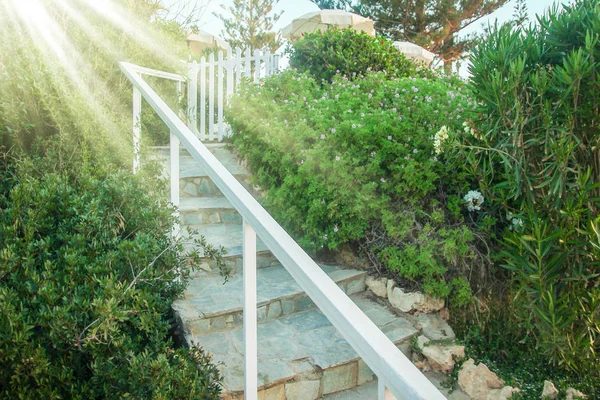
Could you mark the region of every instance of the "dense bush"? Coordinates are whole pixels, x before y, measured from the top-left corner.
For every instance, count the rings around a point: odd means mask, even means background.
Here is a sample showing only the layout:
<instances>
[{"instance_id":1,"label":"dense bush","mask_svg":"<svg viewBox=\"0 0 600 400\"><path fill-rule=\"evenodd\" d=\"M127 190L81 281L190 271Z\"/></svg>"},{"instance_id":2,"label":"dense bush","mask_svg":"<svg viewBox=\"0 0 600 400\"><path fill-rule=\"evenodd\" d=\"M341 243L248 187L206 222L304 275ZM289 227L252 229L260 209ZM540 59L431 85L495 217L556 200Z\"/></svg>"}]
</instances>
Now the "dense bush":
<instances>
[{"instance_id":1,"label":"dense bush","mask_svg":"<svg viewBox=\"0 0 600 400\"><path fill-rule=\"evenodd\" d=\"M320 83L322 79L330 83L336 74L341 74L350 77L359 76L371 71L384 71L394 77L400 77L413 76L417 68L415 64L407 59L400 51L393 46L391 41L382 37L372 37L365 33L349 29L342 29L332 28L323 32L319 31L305 34L301 39L293 42L286 51L289 55L290 66L301 72L309 72Z\"/></svg>"},{"instance_id":2,"label":"dense bush","mask_svg":"<svg viewBox=\"0 0 600 400\"><path fill-rule=\"evenodd\" d=\"M170 302L182 292L188 271L181 261L180 245L168 238L172 222L171 209L159 193L168 193L163 181L131 176L131 85L119 70L118 62L127 60L162 69L179 64L179 57L166 57L178 48L174 40L158 41L150 24L177 33L177 27L156 17L157 2L146 0L116 0L132 12L126 19L136 28L127 32L98 15L88 3L70 0L59 2L41 0L33 13L25 9L26 18L17 18L21 2L7 2L0 9L0 184L0 398L45 399L181 398L218 399L220 375L200 348L176 349L170 338ZM144 108L144 144L151 132L168 139L168 129L156 130L156 119ZM175 283L179 268L184 277Z\"/></svg>"},{"instance_id":3,"label":"dense bush","mask_svg":"<svg viewBox=\"0 0 600 400\"><path fill-rule=\"evenodd\" d=\"M159 186L127 174L94 170L85 165L75 173L49 172L43 174L3 169L7 189L1 196L0 246L1 250L0 279L0 397L38 399L72 398L77 399L130 397L140 399L219 398L219 374L200 349L174 349L168 336L170 304L181 293L188 274L179 255L180 245L168 238L172 222L171 209L160 205L161 199L152 194L152 189L158 192ZM177 282L178 273L183 271L183 278Z\"/></svg>"},{"instance_id":4,"label":"dense bush","mask_svg":"<svg viewBox=\"0 0 600 400\"><path fill-rule=\"evenodd\" d=\"M321 88L310 75L287 71L264 81L262 87L246 86L235 99L228 114L234 132L233 143L249 162L261 186L267 189L265 201L278 220L294 234L302 245L309 249L336 248L343 243L359 243L381 273L393 273L409 287L421 286L429 294L445 297L454 291L456 303L463 304L470 298L469 286L464 277L469 276L476 282L486 271L488 251L479 248L480 238L469 227L479 214L467 210L463 196L473 187L463 162L451 163L436 155L434 144L441 128L462 129L475 105L463 83L449 79L390 78L383 73L368 73L366 77L353 80L337 75L331 84Z\"/></svg>"},{"instance_id":5,"label":"dense bush","mask_svg":"<svg viewBox=\"0 0 600 400\"><path fill-rule=\"evenodd\" d=\"M487 211L495 214L505 227L502 263L513 275L514 311L532 339L532 345L550 361L581 371L599 366L600 336L600 174L599 118L600 88L598 81L600 70L600 2L596 0L578 0L558 13L551 13L539 19L539 25L523 30L514 30L507 26L494 29L486 40L474 49L471 69L473 90L479 102L481 136L463 135L462 145L471 151L470 159L484 195L491 200Z\"/></svg>"}]
</instances>

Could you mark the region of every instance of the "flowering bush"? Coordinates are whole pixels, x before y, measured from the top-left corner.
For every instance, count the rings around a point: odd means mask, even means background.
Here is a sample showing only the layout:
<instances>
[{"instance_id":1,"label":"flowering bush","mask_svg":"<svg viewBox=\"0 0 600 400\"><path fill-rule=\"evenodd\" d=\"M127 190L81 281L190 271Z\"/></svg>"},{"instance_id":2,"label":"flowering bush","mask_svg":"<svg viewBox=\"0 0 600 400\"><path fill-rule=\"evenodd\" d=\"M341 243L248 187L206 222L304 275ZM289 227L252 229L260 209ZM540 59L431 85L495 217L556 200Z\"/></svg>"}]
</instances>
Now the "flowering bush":
<instances>
[{"instance_id":1,"label":"flowering bush","mask_svg":"<svg viewBox=\"0 0 600 400\"><path fill-rule=\"evenodd\" d=\"M452 79L391 78L382 72L374 72L353 80L337 75L323 88L310 75L291 70L265 80L263 86L246 86L232 102L227 116L234 132L233 142L255 172L259 184L267 190L265 201L278 220L308 249L335 248L344 243L358 244L380 272L392 274L409 286L420 286L428 293L446 298L451 292L462 294L454 298L461 304L469 299L469 288L464 276L471 276L476 280L485 275L487 253L479 249L480 244L471 230L472 221L478 218L477 211L469 212L463 197L476 184L470 181L463 162L450 163L434 150L435 135L444 125L453 130L461 130L463 122L470 117L475 104L462 83Z\"/></svg>"},{"instance_id":2,"label":"flowering bush","mask_svg":"<svg viewBox=\"0 0 600 400\"><path fill-rule=\"evenodd\" d=\"M290 66L301 72L308 72L319 82L323 81L330 82L338 74L345 75L351 78L361 76L370 71L384 71L391 76L401 77L412 76L417 72L417 66L409 60L397 49L393 46L391 41L382 37L372 37L365 33L349 29L339 29L333 27L329 30L305 34L300 40L292 41L286 50L290 58Z\"/></svg>"}]
</instances>

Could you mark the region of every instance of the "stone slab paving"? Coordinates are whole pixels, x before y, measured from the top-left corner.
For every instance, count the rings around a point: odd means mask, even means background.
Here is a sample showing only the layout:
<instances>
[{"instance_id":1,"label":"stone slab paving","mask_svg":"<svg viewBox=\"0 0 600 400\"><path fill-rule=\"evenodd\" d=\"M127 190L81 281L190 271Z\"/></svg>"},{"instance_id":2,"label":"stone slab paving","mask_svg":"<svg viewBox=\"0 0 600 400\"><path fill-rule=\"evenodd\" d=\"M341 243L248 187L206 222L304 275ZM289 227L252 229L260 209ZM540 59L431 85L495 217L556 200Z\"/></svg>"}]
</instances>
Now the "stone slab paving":
<instances>
[{"instance_id":1,"label":"stone slab paving","mask_svg":"<svg viewBox=\"0 0 600 400\"><path fill-rule=\"evenodd\" d=\"M212 196L210 197L182 197L180 200L180 205L179 209L182 223L190 226L208 224L216 224L220 223L227 224L233 224L242 225L242 218L237 211L225 197L221 196Z\"/></svg>"},{"instance_id":2,"label":"stone slab paving","mask_svg":"<svg viewBox=\"0 0 600 400\"><path fill-rule=\"evenodd\" d=\"M213 197L200 197L196 198L184 197L180 199L180 211L184 211L188 212L192 211L196 211L208 208L215 209L234 209L230 202L223 196L215 196Z\"/></svg>"},{"instance_id":3,"label":"stone slab paving","mask_svg":"<svg viewBox=\"0 0 600 400\"><path fill-rule=\"evenodd\" d=\"M354 388L339 392L323 396L319 399L324 400L378 400L378 383L376 379L375 380ZM447 379L447 377L438 372L431 371L424 374L442 393L449 400L470 400L472 399L458 388L452 391L448 388L443 386L443 382Z\"/></svg>"},{"instance_id":4,"label":"stone slab paving","mask_svg":"<svg viewBox=\"0 0 600 400\"><path fill-rule=\"evenodd\" d=\"M354 350L318 309L311 309L258 323L258 383L260 387L270 387L290 381L320 380L321 393L334 392L355 386L362 380L367 381L371 373ZM188 337L189 341L199 344L214 355L214 361L218 363L224 378L224 387L227 392L238 392L243 390L243 329L239 327L224 331L204 334ZM408 352L409 339L418 332L409 321L398 317L385 307L371 301L362 293L351 296L352 300L373 320L392 341Z\"/></svg>"},{"instance_id":5,"label":"stone slab paving","mask_svg":"<svg viewBox=\"0 0 600 400\"><path fill-rule=\"evenodd\" d=\"M217 224L199 225L189 225L190 228L196 231L198 235L203 235L209 243L217 245L223 246L227 252L227 256L232 257L241 256L243 248L243 236L242 225L233 223L227 224L215 223ZM267 247L258 236L257 238L257 251L260 252L268 251ZM188 233L185 230L181 233L183 238L189 237ZM185 249L189 250L192 247L189 245L184 245Z\"/></svg>"},{"instance_id":6,"label":"stone slab paving","mask_svg":"<svg viewBox=\"0 0 600 400\"><path fill-rule=\"evenodd\" d=\"M206 144L207 148L213 153L226 168L230 172L234 175L238 175L249 176L248 170L239 164L236 157L232 152L228 150L224 144L219 143L217 144ZM180 178L199 177L205 177L206 173L196 160L192 158L188 151L183 148L180 152ZM169 148L156 148L157 152L148 158L162 162L163 166L163 176L168 176L170 167L169 164Z\"/></svg>"},{"instance_id":7,"label":"stone slab paving","mask_svg":"<svg viewBox=\"0 0 600 400\"><path fill-rule=\"evenodd\" d=\"M175 301L172 306L178 316L186 337L202 332L215 331L240 325L242 321L243 287L243 273L240 271L229 278L226 283L222 276L203 272L199 273L197 277L191 280L182 298ZM314 307L314 303L309 299L283 266L278 265L257 269L257 295L258 321L273 319L299 311L303 311ZM347 293L352 294L364 291L365 287L366 272L352 269L344 269L330 265L321 265L322 270ZM375 313L372 318L376 319L381 318Z\"/></svg>"}]
</instances>

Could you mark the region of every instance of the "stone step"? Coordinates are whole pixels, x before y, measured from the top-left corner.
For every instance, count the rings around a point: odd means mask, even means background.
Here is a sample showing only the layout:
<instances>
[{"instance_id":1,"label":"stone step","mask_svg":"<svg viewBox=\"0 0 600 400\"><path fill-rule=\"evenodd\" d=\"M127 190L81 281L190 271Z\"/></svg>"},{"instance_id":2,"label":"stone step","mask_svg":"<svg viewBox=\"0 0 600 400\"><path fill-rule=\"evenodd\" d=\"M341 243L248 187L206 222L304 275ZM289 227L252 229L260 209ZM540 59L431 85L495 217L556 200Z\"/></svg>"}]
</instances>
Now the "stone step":
<instances>
[{"instance_id":1,"label":"stone step","mask_svg":"<svg viewBox=\"0 0 600 400\"><path fill-rule=\"evenodd\" d=\"M374 380L363 385L359 386L343 391L323 396L319 399L324 400L378 400L378 383L376 378ZM438 372L431 371L424 374L441 392L448 400L470 400L472 399L458 388L452 390L446 387L445 383L448 379L448 377Z\"/></svg>"},{"instance_id":2,"label":"stone step","mask_svg":"<svg viewBox=\"0 0 600 400\"><path fill-rule=\"evenodd\" d=\"M216 274L200 273L190 281L182 299L176 300L173 304L173 308L176 312L185 337L189 338L204 332L216 331L240 326L242 322L243 286L243 275L241 269L224 283L224 278ZM257 270L257 294L258 320L262 321L275 319L296 312L304 311L315 307L314 303L308 297L283 266L277 265ZM365 291L366 272L352 269L344 269L329 265L321 265L322 269L349 295Z\"/></svg>"},{"instance_id":3,"label":"stone step","mask_svg":"<svg viewBox=\"0 0 600 400\"><path fill-rule=\"evenodd\" d=\"M204 236L208 243L218 246L222 246L226 253L223 258L227 270L233 274L242 268L243 240L243 227L239 224L228 224L218 223L215 224L187 225L183 227L182 234L184 251L191 251L197 247L188 239L198 238L200 236ZM258 236L257 239L257 269L279 264L276 259ZM201 259L201 263L200 267L204 270L217 269L216 263L212 260L205 259L201 248L199 254ZM187 230L188 228L192 230L191 235Z\"/></svg>"},{"instance_id":4,"label":"stone step","mask_svg":"<svg viewBox=\"0 0 600 400\"><path fill-rule=\"evenodd\" d=\"M210 224L242 224L242 218L228 200L223 196L217 196L213 197L185 197L181 198L179 207L181 223L186 226L194 226Z\"/></svg>"},{"instance_id":5,"label":"stone step","mask_svg":"<svg viewBox=\"0 0 600 400\"><path fill-rule=\"evenodd\" d=\"M267 320L258 324L258 372L259 398L283 400L313 400L325 395L349 389L373 380L374 376L370 370L341 335L318 309L313 308L308 310L287 315L274 320ZM224 378L223 384L224 390L223 399L242 399L244 382L243 351L243 329L239 327L228 330L188 336L188 343L194 342L213 354L213 360L219 367ZM364 292L350 297L381 330L409 357L411 338L418 332L408 320L397 316L384 306L369 299Z\"/></svg>"},{"instance_id":6,"label":"stone step","mask_svg":"<svg viewBox=\"0 0 600 400\"><path fill-rule=\"evenodd\" d=\"M206 172L195 159L193 159L187 151L182 148L180 152L180 194L181 198L190 197L201 197L224 196L216 186L208 176ZM239 164L236 155L227 148L226 144L222 143L210 143L206 146L219 160L232 175L252 194L256 195L250 180L251 175L247 169ZM162 165L162 178L168 178L169 174L169 147L154 147L154 154L150 159L159 161Z\"/></svg>"}]
</instances>

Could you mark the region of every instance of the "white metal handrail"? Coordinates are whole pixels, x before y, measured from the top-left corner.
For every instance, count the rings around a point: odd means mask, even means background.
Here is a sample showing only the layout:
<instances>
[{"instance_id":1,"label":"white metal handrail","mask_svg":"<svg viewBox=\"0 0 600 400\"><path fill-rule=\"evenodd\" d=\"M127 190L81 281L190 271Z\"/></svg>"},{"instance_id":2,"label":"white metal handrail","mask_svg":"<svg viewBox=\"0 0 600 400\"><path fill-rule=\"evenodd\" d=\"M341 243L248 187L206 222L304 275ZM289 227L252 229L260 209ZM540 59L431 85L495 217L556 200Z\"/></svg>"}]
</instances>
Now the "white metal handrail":
<instances>
[{"instance_id":1,"label":"white metal handrail","mask_svg":"<svg viewBox=\"0 0 600 400\"><path fill-rule=\"evenodd\" d=\"M244 219L244 321L245 365L245 399L256 399L257 385L256 277L256 233L274 255L318 307L378 377L380 390L379 399L386 399L386 387L397 400L408 399L436 400L445 398L438 390L310 257L271 216L200 141L143 79L138 72L137 66L122 61L121 69L134 86L134 92L139 92L169 128L177 140L170 143L177 146L176 152L171 149L171 154L179 152L180 141L195 160L199 162L207 174Z\"/></svg>"}]
</instances>

